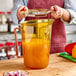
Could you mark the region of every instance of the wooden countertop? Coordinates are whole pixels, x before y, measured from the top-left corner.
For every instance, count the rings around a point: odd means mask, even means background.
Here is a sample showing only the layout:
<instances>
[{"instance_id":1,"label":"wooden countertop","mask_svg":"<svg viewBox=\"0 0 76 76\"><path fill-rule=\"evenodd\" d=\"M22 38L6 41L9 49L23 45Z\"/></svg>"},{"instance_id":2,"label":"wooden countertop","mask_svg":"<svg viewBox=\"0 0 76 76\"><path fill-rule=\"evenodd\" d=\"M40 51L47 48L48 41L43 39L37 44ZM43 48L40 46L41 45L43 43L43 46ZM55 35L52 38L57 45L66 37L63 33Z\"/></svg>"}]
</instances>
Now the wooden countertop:
<instances>
[{"instance_id":1,"label":"wooden countertop","mask_svg":"<svg viewBox=\"0 0 76 76\"><path fill-rule=\"evenodd\" d=\"M76 63L73 62L58 56L57 54L51 54L50 57L50 59L48 67L44 69L36 70L29 69L25 67L24 66L23 62L23 58L13 59L0 61L0 76L3 76L4 71L5 72L12 71L21 70L26 71L26 69L29 73L29 76L76 76Z\"/></svg>"}]
</instances>

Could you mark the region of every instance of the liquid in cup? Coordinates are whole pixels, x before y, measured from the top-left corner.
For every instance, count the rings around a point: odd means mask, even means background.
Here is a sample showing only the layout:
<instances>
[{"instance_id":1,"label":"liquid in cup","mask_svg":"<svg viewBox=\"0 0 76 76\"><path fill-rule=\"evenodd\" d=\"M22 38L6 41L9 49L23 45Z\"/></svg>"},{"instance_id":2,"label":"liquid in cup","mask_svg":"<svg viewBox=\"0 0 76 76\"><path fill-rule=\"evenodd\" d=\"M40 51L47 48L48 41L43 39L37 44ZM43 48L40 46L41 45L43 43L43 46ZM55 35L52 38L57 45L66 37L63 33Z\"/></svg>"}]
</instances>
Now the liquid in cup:
<instances>
[{"instance_id":1,"label":"liquid in cup","mask_svg":"<svg viewBox=\"0 0 76 76\"><path fill-rule=\"evenodd\" d=\"M50 41L49 40L37 39L31 39L31 40L27 42L28 41L23 41L22 43L23 47L24 59L24 63L27 67L34 68L43 68L47 66L49 62L49 57L50 45Z\"/></svg>"}]
</instances>

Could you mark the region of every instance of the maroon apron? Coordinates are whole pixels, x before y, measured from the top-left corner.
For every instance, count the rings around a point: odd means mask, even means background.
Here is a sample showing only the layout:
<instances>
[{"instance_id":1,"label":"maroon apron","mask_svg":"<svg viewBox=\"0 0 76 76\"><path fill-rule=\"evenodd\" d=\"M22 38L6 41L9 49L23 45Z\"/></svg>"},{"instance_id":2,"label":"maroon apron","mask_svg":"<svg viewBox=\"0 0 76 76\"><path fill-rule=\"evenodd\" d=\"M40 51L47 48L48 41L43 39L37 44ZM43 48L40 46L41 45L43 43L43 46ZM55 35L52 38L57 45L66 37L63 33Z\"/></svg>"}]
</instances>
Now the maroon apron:
<instances>
[{"instance_id":1,"label":"maroon apron","mask_svg":"<svg viewBox=\"0 0 76 76\"><path fill-rule=\"evenodd\" d=\"M60 19L56 19L53 24L52 31L51 45L51 53L56 53L65 51L64 50L64 48L66 43L66 39L65 28L64 24ZM28 0L28 8L31 9L50 9L50 7L54 5L59 5L57 6L63 7L64 4L64 0ZM27 17L26 20L40 19L50 19L51 18L50 14L46 17L34 17L36 18L32 17Z\"/></svg>"}]
</instances>

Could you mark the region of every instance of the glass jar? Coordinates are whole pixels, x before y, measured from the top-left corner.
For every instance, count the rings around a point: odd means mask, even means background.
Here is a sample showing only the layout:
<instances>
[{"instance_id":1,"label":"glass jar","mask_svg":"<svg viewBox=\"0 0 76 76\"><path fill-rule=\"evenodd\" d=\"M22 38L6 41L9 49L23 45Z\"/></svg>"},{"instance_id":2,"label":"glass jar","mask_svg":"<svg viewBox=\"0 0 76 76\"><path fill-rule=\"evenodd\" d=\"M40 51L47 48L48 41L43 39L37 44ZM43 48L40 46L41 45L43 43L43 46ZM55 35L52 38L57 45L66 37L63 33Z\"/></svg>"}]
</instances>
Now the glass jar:
<instances>
[{"instance_id":1,"label":"glass jar","mask_svg":"<svg viewBox=\"0 0 76 76\"><path fill-rule=\"evenodd\" d=\"M6 17L5 12L0 12L0 24L6 24Z\"/></svg>"},{"instance_id":2,"label":"glass jar","mask_svg":"<svg viewBox=\"0 0 76 76\"><path fill-rule=\"evenodd\" d=\"M8 59L14 58L18 57L16 55L14 43L10 42L6 42L5 44L6 48L6 52L7 52Z\"/></svg>"},{"instance_id":3,"label":"glass jar","mask_svg":"<svg viewBox=\"0 0 76 76\"><path fill-rule=\"evenodd\" d=\"M19 50L18 55L19 56L21 56L21 42L18 42L18 52Z\"/></svg>"},{"instance_id":4,"label":"glass jar","mask_svg":"<svg viewBox=\"0 0 76 76\"><path fill-rule=\"evenodd\" d=\"M52 24L54 21L53 19L37 19L39 20L35 19L37 20L31 20L22 22L20 26L20 28L16 28L14 32L16 33L14 33L15 35L15 40L16 44L18 44L17 41L16 29L21 29L22 41L22 48L24 61L24 65L29 68L36 69L40 69L44 68L48 66L49 60L50 47L51 45L50 46L51 41L49 40L51 40L51 36ZM16 45L16 55L18 55L18 49L17 46L19 45Z\"/></svg>"},{"instance_id":5,"label":"glass jar","mask_svg":"<svg viewBox=\"0 0 76 76\"><path fill-rule=\"evenodd\" d=\"M8 11L7 14L7 20L8 28L8 32L12 32L9 30L11 29L11 25L13 22L11 17L12 11Z\"/></svg>"},{"instance_id":6,"label":"glass jar","mask_svg":"<svg viewBox=\"0 0 76 76\"><path fill-rule=\"evenodd\" d=\"M7 14L7 20L8 18L10 22L11 21L12 23L12 18L11 17L12 11L8 11Z\"/></svg>"},{"instance_id":7,"label":"glass jar","mask_svg":"<svg viewBox=\"0 0 76 76\"><path fill-rule=\"evenodd\" d=\"M18 42L18 57L22 55L22 52L21 49L22 51L21 46L21 42ZM16 45L15 42L14 44ZM16 47L16 46L15 45L15 47Z\"/></svg>"},{"instance_id":8,"label":"glass jar","mask_svg":"<svg viewBox=\"0 0 76 76\"><path fill-rule=\"evenodd\" d=\"M8 58L5 51L4 44L0 44L0 60L8 59Z\"/></svg>"}]
</instances>

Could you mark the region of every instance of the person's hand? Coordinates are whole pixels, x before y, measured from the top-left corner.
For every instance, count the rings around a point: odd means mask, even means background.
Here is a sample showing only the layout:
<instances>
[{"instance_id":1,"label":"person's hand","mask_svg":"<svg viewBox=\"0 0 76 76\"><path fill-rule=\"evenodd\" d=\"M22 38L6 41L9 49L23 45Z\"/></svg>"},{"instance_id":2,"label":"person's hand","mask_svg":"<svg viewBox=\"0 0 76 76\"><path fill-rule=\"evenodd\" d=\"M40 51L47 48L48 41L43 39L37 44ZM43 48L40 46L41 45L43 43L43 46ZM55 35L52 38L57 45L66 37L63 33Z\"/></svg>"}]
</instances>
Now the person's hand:
<instances>
[{"instance_id":1,"label":"person's hand","mask_svg":"<svg viewBox=\"0 0 76 76\"><path fill-rule=\"evenodd\" d=\"M28 12L28 8L25 6L20 6L17 11L17 16L18 20L20 20L26 17Z\"/></svg>"},{"instance_id":2,"label":"person's hand","mask_svg":"<svg viewBox=\"0 0 76 76\"><path fill-rule=\"evenodd\" d=\"M54 6L53 6L49 9L52 11L51 14L51 18L58 19L56 18L61 18L63 15L63 8L60 7L56 5Z\"/></svg>"}]
</instances>

